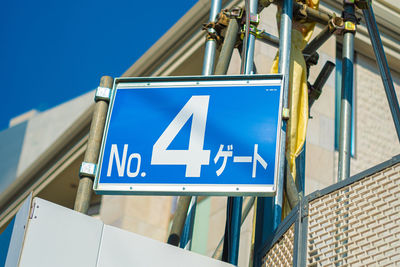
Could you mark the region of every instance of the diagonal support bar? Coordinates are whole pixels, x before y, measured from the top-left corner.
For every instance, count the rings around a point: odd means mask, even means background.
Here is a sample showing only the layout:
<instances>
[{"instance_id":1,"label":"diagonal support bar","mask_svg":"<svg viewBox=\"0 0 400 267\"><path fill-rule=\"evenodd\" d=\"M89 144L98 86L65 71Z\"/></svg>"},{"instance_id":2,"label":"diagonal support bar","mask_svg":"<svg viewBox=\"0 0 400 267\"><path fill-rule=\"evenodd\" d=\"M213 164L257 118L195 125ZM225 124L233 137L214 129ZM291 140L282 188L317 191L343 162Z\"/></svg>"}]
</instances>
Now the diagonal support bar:
<instances>
[{"instance_id":1,"label":"diagonal support bar","mask_svg":"<svg viewBox=\"0 0 400 267\"><path fill-rule=\"evenodd\" d=\"M400 141L400 112L399 105L395 91L390 71L384 51L378 28L376 22L373 10L371 5L369 5L368 9L363 9L363 12L373 48L379 69L389 105L396 130L399 141Z\"/></svg>"}]
</instances>

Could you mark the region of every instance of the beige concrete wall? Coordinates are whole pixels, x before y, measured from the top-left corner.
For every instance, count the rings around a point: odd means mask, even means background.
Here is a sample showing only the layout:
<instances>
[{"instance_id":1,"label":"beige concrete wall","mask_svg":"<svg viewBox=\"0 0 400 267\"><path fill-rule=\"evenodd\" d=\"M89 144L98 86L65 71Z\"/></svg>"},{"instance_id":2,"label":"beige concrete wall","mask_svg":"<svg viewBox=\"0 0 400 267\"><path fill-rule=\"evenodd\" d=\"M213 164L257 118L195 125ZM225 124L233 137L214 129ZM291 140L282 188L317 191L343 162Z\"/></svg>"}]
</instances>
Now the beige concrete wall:
<instances>
[{"instance_id":1,"label":"beige concrete wall","mask_svg":"<svg viewBox=\"0 0 400 267\"><path fill-rule=\"evenodd\" d=\"M103 196L102 205L100 211L100 216L104 223L145 236L164 242L167 240L169 227L171 216L171 210L173 199L173 197L147 196Z\"/></svg>"}]
</instances>

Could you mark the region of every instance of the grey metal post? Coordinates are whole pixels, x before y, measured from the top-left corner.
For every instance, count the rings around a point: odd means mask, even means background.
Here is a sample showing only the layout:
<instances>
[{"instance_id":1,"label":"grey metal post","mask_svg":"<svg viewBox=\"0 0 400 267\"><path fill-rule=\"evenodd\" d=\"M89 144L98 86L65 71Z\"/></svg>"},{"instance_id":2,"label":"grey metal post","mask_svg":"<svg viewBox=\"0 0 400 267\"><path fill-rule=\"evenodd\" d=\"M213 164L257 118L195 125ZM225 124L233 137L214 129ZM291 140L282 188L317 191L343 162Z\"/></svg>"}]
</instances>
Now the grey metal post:
<instances>
[{"instance_id":1,"label":"grey metal post","mask_svg":"<svg viewBox=\"0 0 400 267\"><path fill-rule=\"evenodd\" d=\"M339 147L338 174L338 181L340 181L349 178L350 174L351 141L351 132L352 110L353 86L353 76L354 68L353 64L354 58L354 39L355 31L350 30L346 30L344 34L342 60L342 78L341 103L340 124ZM354 16L355 12L355 8L354 4L344 4L344 12ZM353 23L355 26L355 22L345 19L345 23Z\"/></svg>"},{"instance_id":2,"label":"grey metal post","mask_svg":"<svg viewBox=\"0 0 400 267\"><path fill-rule=\"evenodd\" d=\"M368 30L373 48L385 90L387 99L389 104L392 116L399 141L400 141L400 112L399 105L394 87L393 82L390 71L384 51L382 43L380 37L379 30L377 26L373 10L371 5L369 4L367 9L363 9L363 12Z\"/></svg>"},{"instance_id":3,"label":"grey metal post","mask_svg":"<svg viewBox=\"0 0 400 267\"><path fill-rule=\"evenodd\" d=\"M191 198L190 196L180 196L178 200L177 208L175 212L170 232L167 243L178 247L180 240L184 226Z\"/></svg>"},{"instance_id":4,"label":"grey metal post","mask_svg":"<svg viewBox=\"0 0 400 267\"><path fill-rule=\"evenodd\" d=\"M265 43L273 46L274 47L279 48L279 42L280 42L278 37L270 34L264 31L263 31L259 33L259 40Z\"/></svg>"},{"instance_id":5,"label":"grey metal post","mask_svg":"<svg viewBox=\"0 0 400 267\"><path fill-rule=\"evenodd\" d=\"M241 73L244 74L253 74L254 72L253 66L254 52L254 47L256 38L255 34L250 31L250 17L254 18L255 17L257 16L258 0L248 0L248 10L246 10L246 31L245 38L243 44L243 50Z\"/></svg>"},{"instance_id":6,"label":"grey metal post","mask_svg":"<svg viewBox=\"0 0 400 267\"><path fill-rule=\"evenodd\" d=\"M84 162L92 163L97 164L106 119L108 107L108 102L103 100L98 100L95 105L95 107L92 118L87 147L84 158ZM88 210L90 203L92 193L93 181L93 177L83 176L80 179L76 197L74 206L74 210L86 214ZM100 87L112 88L113 84L113 78L109 76L102 76L100 83Z\"/></svg>"},{"instance_id":7,"label":"grey metal post","mask_svg":"<svg viewBox=\"0 0 400 267\"><path fill-rule=\"evenodd\" d=\"M202 74L205 75L212 75L214 71L214 62L217 44L216 40L212 38L208 37L206 43L205 48L205 52L203 62L203 67ZM216 22L216 18L221 9L221 0L212 0L211 3L211 7L210 11L209 22ZM207 29L210 33L214 33L215 30L211 28Z\"/></svg>"},{"instance_id":8,"label":"grey metal post","mask_svg":"<svg viewBox=\"0 0 400 267\"><path fill-rule=\"evenodd\" d=\"M230 19L225 35L224 41L221 50L219 57L218 62L215 69L215 75L225 75L227 72L234 48L237 38L239 28L239 24L237 20L235 19Z\"/></svg>"},{"instance_id":9,"label":"grey metal post","mask_svg":"<svg viewBox=\"0 0 400 267\"><path fill-rule=\"evenodd\" d=\"M292 26L293 4L293 0L284 0L281 17L280 35L279 58L279 71L277 71L283 75L284 82L283 89L283 109L288 111L288 101L289 83L290 67L291 33ZM287 121L283 120L282 122L279 157L279 170L275 200L274 201L274 229L276 229L280 223L282 214L284 176L286 163L286 141Z\"/></svg>"}]
</instances>

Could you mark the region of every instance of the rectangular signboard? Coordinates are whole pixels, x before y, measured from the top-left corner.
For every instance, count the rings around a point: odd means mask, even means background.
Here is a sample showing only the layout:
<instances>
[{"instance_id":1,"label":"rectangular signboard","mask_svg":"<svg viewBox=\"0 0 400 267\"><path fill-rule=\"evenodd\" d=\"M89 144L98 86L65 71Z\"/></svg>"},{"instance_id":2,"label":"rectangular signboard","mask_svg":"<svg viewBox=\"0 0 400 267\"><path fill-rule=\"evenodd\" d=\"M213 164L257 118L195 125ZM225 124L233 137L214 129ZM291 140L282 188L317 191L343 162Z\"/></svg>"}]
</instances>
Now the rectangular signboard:
<instances>
[{"instance_id":1,"label":"rectangular signboard","mask_svg":"<svg viewBox=\"0 0 400 267\"><path fill-rule=\"evenodd\" d=\"M278 75L253 75L249 76L171 77L147 78L116 78L112 92L99 160L97 166L94 190L102 194L216 195L274 195L278 165L279 140L281 124L282 77Z\"/></svg>"}]
</instances>

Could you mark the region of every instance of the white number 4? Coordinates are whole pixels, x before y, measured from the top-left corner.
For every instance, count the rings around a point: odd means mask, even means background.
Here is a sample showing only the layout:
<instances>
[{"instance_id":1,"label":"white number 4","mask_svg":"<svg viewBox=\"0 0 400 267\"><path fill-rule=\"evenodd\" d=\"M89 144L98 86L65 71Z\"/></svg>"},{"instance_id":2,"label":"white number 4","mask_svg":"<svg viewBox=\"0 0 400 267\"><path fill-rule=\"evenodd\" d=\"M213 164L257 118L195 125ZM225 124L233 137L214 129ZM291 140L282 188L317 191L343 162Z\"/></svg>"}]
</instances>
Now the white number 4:
<instances>
[{"instance_id":1,"label":"white number 4","mask_svg":"<svg viewBox=\"0 0 400 267\"><path fill-rule=\"evenodd\" d=\"M192 96L189 100L172 121L154 144L152 153L151 164L156 165L186 165L186 177L200 177L201 169L201 165L209 165L210 154L210 150L205 150L203 149L209 101L209 96ZM192 116L192 123L190 133L188 150L167 150L168 147L183 127L189 120Z\"/></svg>"}]
</instances>

